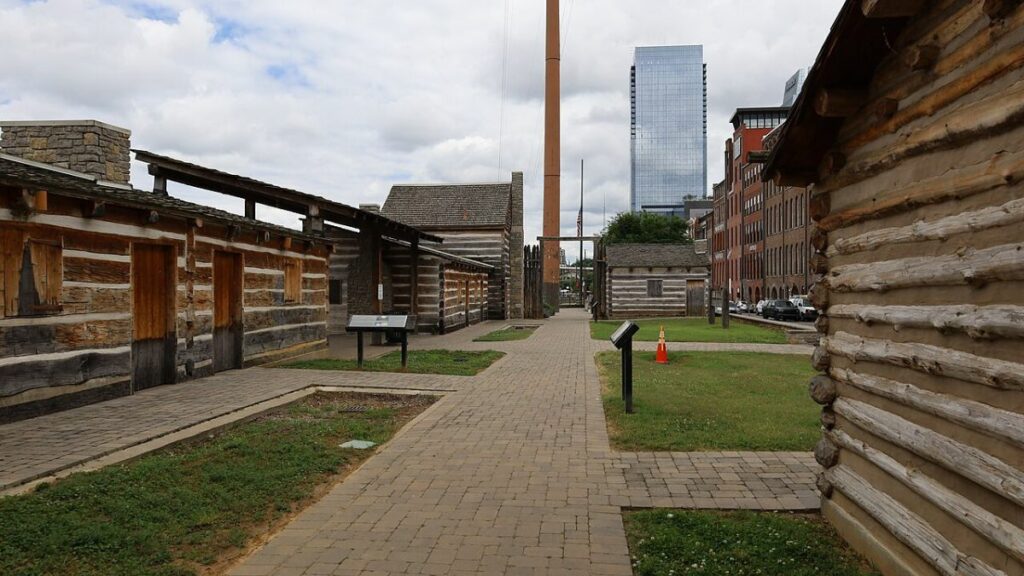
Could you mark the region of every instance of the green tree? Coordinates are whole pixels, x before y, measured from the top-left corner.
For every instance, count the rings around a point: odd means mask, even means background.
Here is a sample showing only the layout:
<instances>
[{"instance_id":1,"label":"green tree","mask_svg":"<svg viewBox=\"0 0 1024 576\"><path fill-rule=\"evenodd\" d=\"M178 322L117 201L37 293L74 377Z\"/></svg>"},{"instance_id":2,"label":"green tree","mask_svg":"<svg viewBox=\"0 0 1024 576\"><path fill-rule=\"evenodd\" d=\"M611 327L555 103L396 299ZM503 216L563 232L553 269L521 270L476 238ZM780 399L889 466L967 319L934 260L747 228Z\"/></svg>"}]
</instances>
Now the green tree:
<instances>
[{"instance_id":1,"label":"green tree","mask_svg":"<svg viewBox=\"0 0 1024 576\"><path fill-rule=\"evenodd\" d=\"M687 222L676 216L647 212L621 212L614 217L605 231L604 237L606 244L637 243L674 244L685 244L692 243Z\"/></svg>"}]
</instances>

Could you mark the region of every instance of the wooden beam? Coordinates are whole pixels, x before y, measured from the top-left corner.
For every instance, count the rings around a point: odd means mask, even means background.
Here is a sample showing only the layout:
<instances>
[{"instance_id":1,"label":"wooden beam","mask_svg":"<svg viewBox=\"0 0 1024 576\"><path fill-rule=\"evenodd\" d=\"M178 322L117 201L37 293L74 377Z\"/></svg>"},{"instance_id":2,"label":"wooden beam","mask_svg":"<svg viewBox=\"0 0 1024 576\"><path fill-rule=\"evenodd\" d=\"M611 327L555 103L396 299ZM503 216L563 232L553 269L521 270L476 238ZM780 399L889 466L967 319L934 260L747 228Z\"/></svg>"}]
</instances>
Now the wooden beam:
<instances>
[{"instance_id":1,"label":"wooden beam","mask_svg":"<svg viewBox=\"0 0 1024 576\"><path fill-rule=\"evenodd\" d=\"M913 16L920 12L926 3L926 0L862 0L861 7L863 15L868 18L904 18Z\"/></svg>"},{"instance_id":2,"label":"wooden beam","mask_svg":"<svg viewBox=\"0 0 1024 576\"><path fill-rule=\"evenodd\" d=\"M38 190L35 194L35 210L39 212L45 212L48 208L48 194L46 190Z\"/></svg>"},{"instance_id":3,"label":"wooden beam","mask_svg":"<svg viewBox=\"0 0 1024 576\"><path fill-rule=\"evenodd\" d=\"M818 180L818 174L811 170L776 170L772 175L771 179L776 186L781 187L796 187L805 188Z\"/></svg>"},{"instance_id":4,"label":"wooden beam","mask_svg":"<svg viewBox=\"0 0 1024 576\"><path fill-rule=\"evenodd\" d=\"M160 174L154 175L153 193L166 196L168 195L167 184L167 178Z\"/></svg>"},{"instance_id":5,"label":"wooden beam","mask_svg":"<svg viewBox=\"0 0 1024 576\"><path fill-rule=\"evenodd\" d=\"M845 118L853 115L862 108L866 101L866 92L860 89L822 88L817 93L815 99L815 111L819 116L829 118Z\"/></svg>"}]
</instances>

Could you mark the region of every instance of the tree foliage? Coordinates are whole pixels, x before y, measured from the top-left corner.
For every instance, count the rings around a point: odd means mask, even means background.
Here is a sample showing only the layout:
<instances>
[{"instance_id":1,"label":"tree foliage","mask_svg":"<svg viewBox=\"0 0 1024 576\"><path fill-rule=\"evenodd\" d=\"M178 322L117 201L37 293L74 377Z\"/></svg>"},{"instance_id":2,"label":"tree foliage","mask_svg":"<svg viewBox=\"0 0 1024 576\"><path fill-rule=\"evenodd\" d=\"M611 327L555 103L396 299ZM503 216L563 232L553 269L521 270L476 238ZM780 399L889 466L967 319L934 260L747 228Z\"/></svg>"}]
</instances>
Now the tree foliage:
<instances>
[{"instance_id":1,"label":"tree foliage","mask_svg":"<svg viewBox=\"0 0 1024 576\"><path fill-rule=\"evenodd\" d=\"M670 244L685 244L692 243L687 222L676 216L647 212L621 212L614 217L605 231L604 237L606 244L637 243Z\"/></svg>"}]
</instances>

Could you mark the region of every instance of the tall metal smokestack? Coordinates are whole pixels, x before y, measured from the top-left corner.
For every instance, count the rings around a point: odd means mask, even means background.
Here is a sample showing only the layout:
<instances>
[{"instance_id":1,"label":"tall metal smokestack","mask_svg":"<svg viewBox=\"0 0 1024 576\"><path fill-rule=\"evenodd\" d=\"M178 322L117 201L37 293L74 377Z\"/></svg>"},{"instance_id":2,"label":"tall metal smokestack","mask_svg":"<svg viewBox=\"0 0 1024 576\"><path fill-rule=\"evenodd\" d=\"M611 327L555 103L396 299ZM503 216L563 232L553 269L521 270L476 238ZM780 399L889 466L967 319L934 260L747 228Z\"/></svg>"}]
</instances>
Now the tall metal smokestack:
<instances>
[{"instance_id":1,"label":"tall metal smokestack","mask_svg":"<svg viewBox=\"0 0 1024 576\"><path fill-rule=\"evenodd\" d=\"M560 51L559 28L559 0L547 0L546 29L545 123L545 144L543 214L543 236L548 237L560 237ZM544 303L552 309L557 311L559 302L560 258L560 243L556 241L548 241L543 243L543 297Z\"/></svg>"}]
</instances>

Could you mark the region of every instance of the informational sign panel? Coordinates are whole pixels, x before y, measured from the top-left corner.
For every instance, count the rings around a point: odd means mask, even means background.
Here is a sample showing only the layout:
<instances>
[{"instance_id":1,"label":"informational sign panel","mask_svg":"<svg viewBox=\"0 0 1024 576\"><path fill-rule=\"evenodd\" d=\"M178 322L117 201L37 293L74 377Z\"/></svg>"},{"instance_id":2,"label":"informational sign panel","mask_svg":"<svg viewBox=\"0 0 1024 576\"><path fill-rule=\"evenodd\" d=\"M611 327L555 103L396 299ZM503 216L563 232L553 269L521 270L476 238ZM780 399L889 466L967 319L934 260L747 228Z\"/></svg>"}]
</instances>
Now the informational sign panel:
<instances>
[{"instance_id":1,"label":"informational sign panel","mask_svg":"<svg viewBox=\"0 0 1024 576\"><path fill-rule=\"evenodd\" d=\"M411 316L405 315L350 315L347 327L347 331L367 331L371 332L375 331L396 330L411 330L410 321Z\"/></svg>"},{"instance_id":2,"label":"informational sign panel","mask_svg":"<svg viewBox=\"0 0 1024 576\"><path fill-rule=\"evenodd\" d=\"M616 329L610 337L610 340L616 347L621 349L632 337L639 329L638 325L630 321L626 321Z\"/></svg>"}]
</instances>

